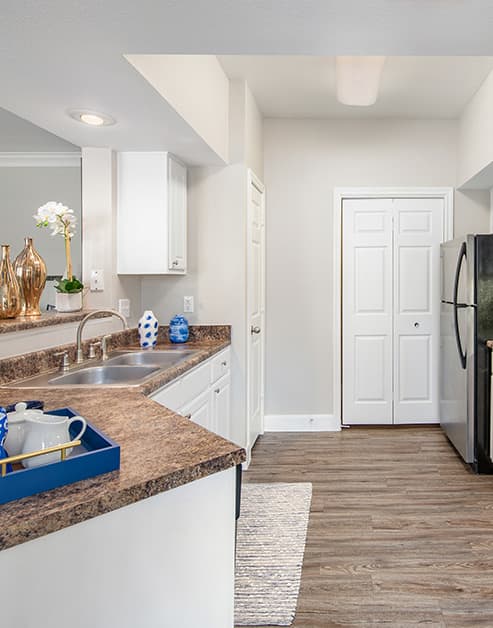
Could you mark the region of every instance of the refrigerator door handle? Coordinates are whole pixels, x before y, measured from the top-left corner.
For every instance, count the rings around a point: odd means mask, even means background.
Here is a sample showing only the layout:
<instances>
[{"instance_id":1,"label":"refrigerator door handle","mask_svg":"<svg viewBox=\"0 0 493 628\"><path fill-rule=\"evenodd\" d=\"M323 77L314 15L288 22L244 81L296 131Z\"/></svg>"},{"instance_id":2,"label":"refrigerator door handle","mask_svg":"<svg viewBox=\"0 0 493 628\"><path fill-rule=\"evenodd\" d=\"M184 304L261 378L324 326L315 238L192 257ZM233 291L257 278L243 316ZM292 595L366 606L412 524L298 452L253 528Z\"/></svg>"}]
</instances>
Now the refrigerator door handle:
<instances>
[{"instance_id":1,"label":"refrigerator door handle","mask_svg":"<svg viewBox=\"0 0 493 628\"><path fill-rule=\"evenodd\" d=\"M460 335L458 316L458 309L468 307L467 304L457 303L460 275L463 261L466 257L467 248L465 242L463 242L460 249L456 269L454 281L453 298L454 321L454 325L457 347L462 368L465 370L467 363L467 356L462 346Z\"/></svg>"}]
</instances>

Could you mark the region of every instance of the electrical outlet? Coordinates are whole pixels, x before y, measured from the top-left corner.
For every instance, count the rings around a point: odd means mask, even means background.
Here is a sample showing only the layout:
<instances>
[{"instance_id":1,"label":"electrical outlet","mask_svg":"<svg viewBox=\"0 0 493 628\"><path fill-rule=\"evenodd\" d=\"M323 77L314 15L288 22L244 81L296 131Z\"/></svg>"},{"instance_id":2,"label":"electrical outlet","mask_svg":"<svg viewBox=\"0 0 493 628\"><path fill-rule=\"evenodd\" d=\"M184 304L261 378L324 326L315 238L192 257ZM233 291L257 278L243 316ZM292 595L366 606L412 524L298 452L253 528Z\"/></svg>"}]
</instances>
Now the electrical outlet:
<instances>
[{"instance_id":1,"label":"electrical outlet","mask_svg":"<svg viewBox=\"0 0 493 628\"><path fill-rule=\"evenodd\" d=\"M194 311L194 297L192 296L184 296L184 308L183 306L184 313L193 313Z\"/></svg>"},{"instance_id":2,"label":"electrical outlet","mask_svg":"<svg viewBox=\"0 0 493 628\"><path fill-rule=\"evenodd\" d=\"M95 269L91 271L90 280L90 292L97 292L104 291L104 271L101 269Z\"/></svg>"},{"instance_id":3,"label":"electrical outlet","mask_svg":"<svg viewBox=\"0 0 493 628\"><path fill-rule=\"evenodd\" d=\"M118 302L118 311L119 313L127 318L130 317L130 300L128 299L119 299Z\"/></svg>"}]
</instances>

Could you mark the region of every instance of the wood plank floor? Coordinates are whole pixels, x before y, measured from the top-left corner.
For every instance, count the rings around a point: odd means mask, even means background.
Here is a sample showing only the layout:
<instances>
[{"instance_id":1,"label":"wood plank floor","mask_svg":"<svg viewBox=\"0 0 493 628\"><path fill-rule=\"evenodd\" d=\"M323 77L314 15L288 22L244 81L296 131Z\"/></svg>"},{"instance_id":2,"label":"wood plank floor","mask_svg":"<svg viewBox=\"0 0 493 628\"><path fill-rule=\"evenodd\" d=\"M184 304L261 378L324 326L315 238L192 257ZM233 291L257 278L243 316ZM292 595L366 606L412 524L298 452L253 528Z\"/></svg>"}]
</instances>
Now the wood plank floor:
<instances>
[{"instance_id":1,"label":"wood plank floor","mask_svg":"<svg viewBox=\"0 0 493 628\"><path fill-rule=\"evenodd\" d=\"M313 495L298 608L293 628L326 628L340 626L389 626L393 628L412 626L455 627L493 627L493 476L476 476L467 469L437 426L418 428L350 428L339 433L267 434L260 438L254 449L251 467L244 475L245 482L313 482Z\"/></svg>"}]
</instances>

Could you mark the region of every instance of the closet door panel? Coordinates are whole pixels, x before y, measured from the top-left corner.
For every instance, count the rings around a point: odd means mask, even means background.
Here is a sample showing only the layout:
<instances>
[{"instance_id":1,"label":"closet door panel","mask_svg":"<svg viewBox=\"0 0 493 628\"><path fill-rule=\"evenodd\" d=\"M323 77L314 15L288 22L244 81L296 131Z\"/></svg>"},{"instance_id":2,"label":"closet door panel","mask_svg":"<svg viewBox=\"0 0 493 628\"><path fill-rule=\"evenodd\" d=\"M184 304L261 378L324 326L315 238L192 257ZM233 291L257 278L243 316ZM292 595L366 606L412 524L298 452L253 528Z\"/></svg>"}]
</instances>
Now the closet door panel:
<instances>
[{"instance_id":1,"label":"closet door panel","mask_svg":"<svg viewBox=\"0 0 493 628\"><path fill-rule=\"evenodd\" d=\"M392 422L392 218L392 201L388 199L351 199L343 202L343 274L342 278L343 320L343 371L342 375L343 423L348 425L365 424L383 424Z\"/></svg>"},{"instance_id":2,"label":"closet door panel","mask_svg":"<svg viewBox=\"0 0 493 628\"><path fill-rule=\"evenodd\" d=\"M394 423L439 422L438 396L439 352L440 331L439 327L440 307L440 244L442 240L444 207L442 199L394 199L394 206L394 355Z\"/></svg>"}]
</instances>

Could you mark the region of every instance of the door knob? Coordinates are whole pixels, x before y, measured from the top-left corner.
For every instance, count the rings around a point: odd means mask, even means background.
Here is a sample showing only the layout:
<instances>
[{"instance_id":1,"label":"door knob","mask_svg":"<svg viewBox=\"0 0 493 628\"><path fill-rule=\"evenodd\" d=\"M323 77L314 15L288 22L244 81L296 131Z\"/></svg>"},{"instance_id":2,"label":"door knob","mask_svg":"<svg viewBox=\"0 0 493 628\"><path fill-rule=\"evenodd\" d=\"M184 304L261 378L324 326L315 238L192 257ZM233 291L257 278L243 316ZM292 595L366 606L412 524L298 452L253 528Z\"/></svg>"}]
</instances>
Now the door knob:
<instances>
[{"instance_id":1,"label":"door knob","mask_svg":"<svg viewBox=\"0 0 493 628\"><path fill-rule=\"evenodd\" d=\"M257 326L251 326L251 334L259 334L261 332L261 328Z\"/></svg>"}]
</instances>

